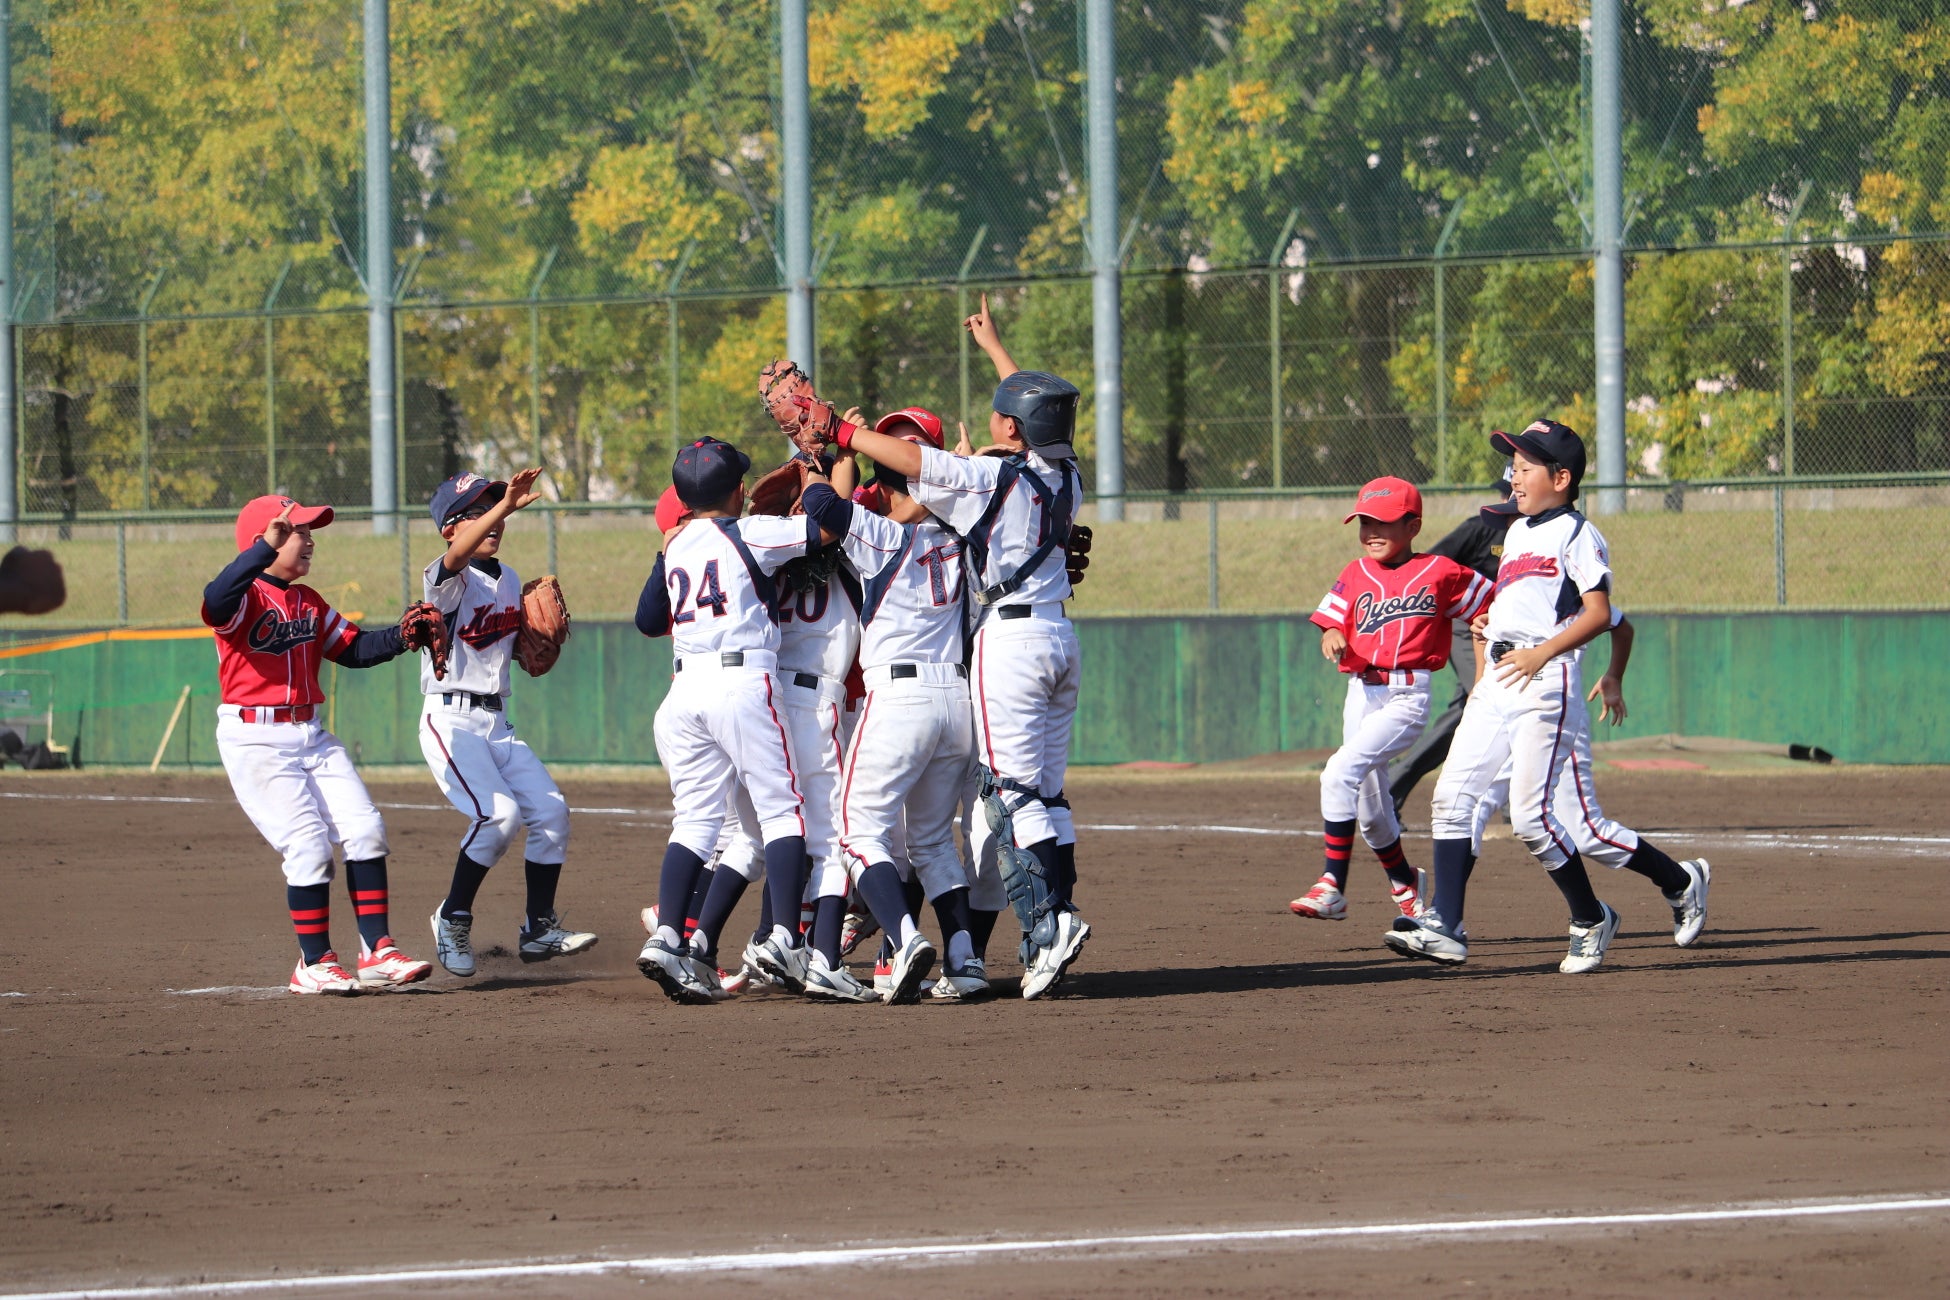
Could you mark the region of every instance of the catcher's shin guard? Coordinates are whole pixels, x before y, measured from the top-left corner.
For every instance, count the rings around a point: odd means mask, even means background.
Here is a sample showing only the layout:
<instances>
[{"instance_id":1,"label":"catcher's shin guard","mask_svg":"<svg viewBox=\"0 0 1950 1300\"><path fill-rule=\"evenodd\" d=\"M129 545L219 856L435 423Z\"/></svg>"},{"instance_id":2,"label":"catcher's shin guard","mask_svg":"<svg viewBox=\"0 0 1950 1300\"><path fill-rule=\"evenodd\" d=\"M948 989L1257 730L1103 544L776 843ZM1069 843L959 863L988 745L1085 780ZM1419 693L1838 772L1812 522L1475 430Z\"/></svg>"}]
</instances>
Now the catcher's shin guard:
<instances>
[{"instance_id":1,"label":"catcher's shin guard","mask_svg":"<svg viewBox=\"0 0 1950 1300\"><path fill-rule=\"evenodd\" d=\"M1017 916L1024 933L1023 958L1026 965L1032 949L1048 948L1056 939L1058 900L1054 881L1036 855L1014 844L1013 813L1028 803L1042 798L1036 790L997 775L985 767L980 769L980 794L988 822L996 837L997 862L1012 910Z\"/></svg>"}]
</instances>

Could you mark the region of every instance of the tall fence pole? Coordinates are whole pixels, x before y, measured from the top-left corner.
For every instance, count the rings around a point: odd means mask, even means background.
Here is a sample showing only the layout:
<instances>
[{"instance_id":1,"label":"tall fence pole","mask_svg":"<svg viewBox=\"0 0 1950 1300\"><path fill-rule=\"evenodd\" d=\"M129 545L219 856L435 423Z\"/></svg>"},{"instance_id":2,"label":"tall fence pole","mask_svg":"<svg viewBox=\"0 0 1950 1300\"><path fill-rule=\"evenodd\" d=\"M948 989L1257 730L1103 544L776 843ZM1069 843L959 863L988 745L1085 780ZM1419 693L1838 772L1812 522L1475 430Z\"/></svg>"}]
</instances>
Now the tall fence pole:
<instances>
[{"instance_id":1,"label":"tall fence pole","mask_svg":"<svg viewBox=\"0 0 1950 1300\"><path fill-rule=\"evenodd\" d=\"M396 362L394 352L393 298L394 284L390 191L390 81L388 0L363 0L365 143L365 274L368 303L370 454L372 525L375 535L393 531L398 508L397 431L395 420Z\"/></svg>"},{"instance_id":2,"label":"tall fence pole","mask_svg":"<svg viewBox=\"0 0 1950 1300\"><path fill-rule=\"evenodd\" d=\"M18 468L20 461L15 388L15 286L13 232L13 162L11 104L11 0L0 0L0 148L4 148L4 158L0 160L0 544L15 541L19 506Z\"/></svg>"},{"instance_id":3,"label":"tall fence pole","mask_svg":"<svg viewBox=\"0 0 1950 1300\"><path fill-rule=\"evenodd\" d=\"M152 507L152 447L149 417L149 395L148 372L149 311L167 268L155 272L141 299L138 310L138 400L140 480L139 505L145 512Z\"/></svg>"},{"instance_id":4,"label":"tall fence pole","mask_svg":"<svg viewBox=\"0 0 1950 1300\"><path fill-rule=\"evenodd\" d=\"M957 326L970 316L967 285L968 275L989 227L984 223L979 227L966 252L957 274ZM959 419L964 426L968 422L970 413L970 335L966 329L960 329L959 337Z\"/></svg>"},{"instance_id":5,"label":"tall fence pole","mask_svg":"<svg viewBox=\"0 0 1950 1300\"><path fill-rule=\"evenodd\" d=\"M807 0L781 0L782 148L785 268L787 295L787 349L789 357L811 368L815 366L814 309L812 282L810 151L810 122L807 35Z\"/></svg>"},{"instance_id":6,"label":"tall fence pole","mask_svg":"<svg viewBox=\"0 0 1950 1300\"><path fill-rule=\"evenodd\" d=\"M1626 372L1622 238L1623 171L1620 78L1621 69L1620 0L1593 0L1591 13L1593 181L1595 256L1594 338L1596 361L1598 512L1606 514L1623 512L1626 501L1625 390Z\"/></svg>"},{"instance_id":7,"label":"tall fence pole","mask_svg":"<svg viewBox=\"0 0 1950 1300\"><path fill-rule=\"evenodd\" d=\"M1787 219L1782 250L1781 303L1783 452L1782 472L1790 477L1796 474L1794 353L1793 346L1793 288L1792 284L1794 231L1803 206L1810 192L1812 182L1804 180Z\"/></svg>"},{"instance_id":8,"label":"tall fence pole","mask_svg":"<svg viewBox=\"0 0 1950 1300\"><path fill-rule=\"evenodd\" d=\"M541 260L527 296L530 340L529 377L529 413L533 463L538 466L543 464L543 438L540 407L540 357L539 295L559 250L552 246Z\"/></svg>"},{"instance_id":9,"label":"tall fence pole","mask_svg":"<svg viewBox=\"0 0 1950 1300\"><path fill-rule=\"evenodd\" d=\"M263 301L264 324L265 422L266 494L278 493L277 478L274 329L275 323L274 311L283 286L293 265L293 260L288 257Z\"/></svg>"},{"instance_id":10,"label":"tall fence pole","mask_svg":"<svg viewBox=\"0 0 1950 1300\"><path fill-rule=\"evenodd\" d=\"M1268 254L1269 353L1270 385L1270 458L1272 485L1276 488L1283 487L1283 391L1281 285L1284 254L1299 218L1299 207L1294 207Z\"/></svg>"},{"instance_id":11,"label":"tall fence pole","mask_svg":"<svg viewBox=\"0 0 1950 1300\"><path fill-rule=\"evenodd\" d=\"M1773 490L1773 513L1776 587L1776 603L1780 606L1787 605L1787 561L1786 554L1784 485L1777 483Z\"/></svg>"},{"instance_id":12,"label":"tall fence pole","mask_svg":"<svg viewBox=\"0 0 1950 1300\"><path fill-rule=\"evenodd\" d=\"M1437 454L1436 483L1449 482L1448 412L1447 408L1448 382L1445 255L1463 206L1463 200L1459 199L1452 206L1434 248L1433 287Z\"/></svg>"},{"instance_id":13,"label":"tall fence pole","mask_svg":"<svg viewBox=\"0 0 1950 1300\"><path fill-rule=\"evenodd\" d=\"M1220 608L1219 503L1218 498L1208 498L1208 609L1215 612Z\"/></svg>"},{"instance_id":14,"label":"tall fence pole","mask_svg":"<svg viewBox=\"0 0 1950 1300\"><path fill-rule=\"evenodd\" d=\"M666 291L668 312L667 353L670 439L673 457L683 444L680 404L681 374L681 346L679 300L677 294L689 262L697 246L697 241L693 238L687 244L673 269Z\"/></svg>"},{"instance_id":15,"label":"tall fence pole","mask_svg":"<svg viewBox=\"0 0 1950 1300\"><path fill-rule=\"evenodd\" d=\"M1112 0L1086 0L1090 244L1093 266L1093 355L1096 431L1096 484L1099 520L1116 523L1123 519L1124 480L1120 247L1118 213L1118 176L1115 107L1115 14Z\"/></svg>"}]
</instances>

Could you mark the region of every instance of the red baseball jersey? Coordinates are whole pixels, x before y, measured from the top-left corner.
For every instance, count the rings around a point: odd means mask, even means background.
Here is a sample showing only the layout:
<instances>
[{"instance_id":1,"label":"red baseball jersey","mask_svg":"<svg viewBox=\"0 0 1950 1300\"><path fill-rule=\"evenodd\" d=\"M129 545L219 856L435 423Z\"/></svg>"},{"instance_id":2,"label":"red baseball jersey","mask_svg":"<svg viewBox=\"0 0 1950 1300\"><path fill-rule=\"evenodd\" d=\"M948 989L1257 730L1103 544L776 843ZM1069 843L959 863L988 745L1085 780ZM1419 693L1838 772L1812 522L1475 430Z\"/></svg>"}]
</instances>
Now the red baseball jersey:
<instances>
[{"instance_id":1,"label":"red baseball jersey","mask_svg":"<svg viewBox=\"0 0 1950 1300\"><path fill-rule=\"evenodd\" d=\"M1491 584L1473 571L1442 555L1417 555L1390 569L1365 558L1350 562L1309 620L1324 629L1341 629L1349 644L1340 664L1341 672L1355 673L1370 667L1438 670L1449 661L1454 620L1471 620L1487 607L1495 591Z\"/></svg>"},{"instance_id":2,"label":"red baseball jersey","mask_svg":"<svg viewBox=\"0 0 1950 1300\"><path fill-rule=\"evenodd\" d=\"M214 627L218 651L222 703L254 707L316 705L325 700L318 681L322 657L336 658L350 645L360 629L333 610L316 591L302 584L285 585L262 575L253 582L236 614L224 625L216 627L206 606L201 613L205 623Z\"/></svg>"}]
</instances>

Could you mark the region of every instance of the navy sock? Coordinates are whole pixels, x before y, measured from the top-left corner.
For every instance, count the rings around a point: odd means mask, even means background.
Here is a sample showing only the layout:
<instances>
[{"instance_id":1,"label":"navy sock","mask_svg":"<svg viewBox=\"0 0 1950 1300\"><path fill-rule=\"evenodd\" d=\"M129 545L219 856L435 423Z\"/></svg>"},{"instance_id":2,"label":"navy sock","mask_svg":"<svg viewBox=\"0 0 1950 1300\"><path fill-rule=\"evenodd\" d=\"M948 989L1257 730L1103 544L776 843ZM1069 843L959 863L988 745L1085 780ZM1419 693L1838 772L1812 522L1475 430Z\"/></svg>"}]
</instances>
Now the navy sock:
<instances>
[{"instance_id":1,"label":"navy sock","mask_svg":"<svg viewBox=\"0 0 1950 1300\"><path fill-rule=\"evenodd\" d=\"M1331 879L1337 889L1345 889L1352 843L1356 828L1355 820L1324 821L1324 875Z\"/></svg>"},{"instance_id":2,"label":"navy sock","mask_svg":"<svg viewBox=\"0 0 1950 1300\"><path fill-rule=\"evenodd\" d=\"M1689 876L1672 858L1643 838L1624 867L1651 879L1665 895L1676 895L1684 891L1691 883Z\"/></svg>"},{"instance_id":3,"label":"navy sock","mask_svg":"<svg viewBox=\"0 0 1950 1300\"><path fill-rule=\"evenodd\" d=\"M1000 911L971 908L971 918L970 931L976 955L985 960L987 947L1000 915Z\"/></svg>"},{"instance_id":4,"label":"navy sock","mask_svg":"<svg viewBox=\"0 0 1950 1300\"><path fill-rule=\"evenodd\" d=\"M707 873L711 884L699 912L692 940L694 946L702 946L706 954L715 954L724 927L750 884L741 874L728 868L721 868Z\"/></svg>"},{"instance_id":5,"label":"navy sock","mask_svg":"<svg viewBox=\"0 0 1950 1300\"><path fill-rule=\"evenodd\" d=\"M1463 869L1462 878L1465 883L1469 880L1478 862L1478 857L1475 853L1471 853L1468 857L1465 865Z\"/></svg>"},{"instance_id":6,"label":"navy sock","mask_svg":"<svg viewBox=\"0 0 1950 1300\"><path fill-rule=\"evenodd\" d=\"M774 924L771 893L769 889L761 891L761 904L759 921L753 933L754 943L762 942L769 937Z\"/></svg>"},{"instance_id":7,"label":"navy sock","mask_svg":"<svg viewBox=\"0 0 1950 1300\"><path fill-rule=\"evenodd\" d=\"M329 933L329 883L321 883L316 885L298 886L287 885L287 903L303 959L307 965L314 964L332 949Z\"/></svg>"},{"instance_id":8,"label":"navy sock","mask_svg":"<svg viewBox=\"0 0 1950 1300\"><path fill-rule=\"evenodd\" d=\"M969 906L969 889L964 886L947 891L934 901L932 905L940 928L945 952L947 943L957 932L968 931L972 942L973 936L972 912Z\"/></svg>"},{"instance_id":9,"label":"navy sock","mask_svg":"<svg viewBox=\"0 0 1950 1300\"><path fill-rule=\"evenodd\" d=\"M1433 842L1431 873L1431 897L1424 903L1437 912L1444 927L1453 935L1462 924L1467 882L1472 862L1470 839L1437 839Z\"/></svg>"},{"instance_id":10,"label":"navy sock","mask_svg":"<svg viewBox=\"0 0 1950 1300\"><path fill-rule=\"evenodd\" d=\"M1063 844L1059 842L1056 847L1057 882L1055 892L1062 905L1067 908L1073 906L1077 877L1075 850L1075 843Z\"/></svg>"},{"instance_id":11,"label":"navy sock","mask_svg":"<svg viewBox=\"0 0 1950 1300\"><path fill-rule=\"evenodd\" d=\"M847 899L843 896L835 897L822 897L816 900L811 940L814 949L824 955L830 968L837 970L841 964L840 950Z\"/></svg>"},{"instance_id":12,"label":"navy sock","mask_svg":"<svg viewBox=\"0 0 1950 1300\"><path fill-rule=\"evenodd\" d=\"M877 954L877 964L884 965L891 963L894 955L894 950L892 941L883 928L882 932L883 938Z\"/></svg>"},{"instance_id":13,"label":"navy sock","mask_svg":"<svg viewBox=\"0 0 1950 1300\"><path fill-rule=\"evenodd\" d=\"M539 922L555 915L555 898L563 864L548 864L526 861L525 867L528 928L532 933L543 928Z\"/></svg>"},{"instance_id":14,"label":"navy sock","mask_svg":"<svg viewBox=\"0 0 1950 1300\"><path fill-rule=\"evenodd\" d=\"M902 880L903 897L909 914L918 918L926 901L925 890L915 873Z\"/></svg>"},{"instance_id":15,"label":"navy sock","mask_svg":"<svg viewBox=\"0 0 1950 1300\"><path fill-rule=\"evenodd\" d=\"M1604 910L1593 890L1581 857L1574 853L1564 864L1548 873L1563 895L1570 912L1570 918L1574 924L1587 926L1597 924L1603 920Z\"/></svg>"},{"instance_id":16,"label":"navy sock","mask_svg":"<svg viewBox=\"0 0 1950 1300\"><path fill-rule=\"evenodd\" d=\"M1408 864L1399 837L1393 843L1374 850L1381 863L1390 882L1397 886L1416 886L1418 873Z\"/></svg>"},{"instance_id":17,"label":"navy sock","mask_svg":"<svg viewBox=\"0 0 1950 1300\"><path fill-rule=\"evenodd\" d=\"M660 872L658 904L660 927L669 927L682 935L686 927L687 908L699 876L703 871L704 859L686 846L674 841L667 846Z\"/></svg>"},{"instance_id":18,"label":"navy sock","mask_svg":"<svg viewBox=\"0 0 1950 1300\"><path fill-rule=\"evenodd\" d=\"M862 873L858 883L859 892L886 936L888 945L896 942L901 934L903 920L911 915L907 908L903 883L891 861L872 865Z\"/></svg>"},{"instance_id":19,"label":"navy sock","mask_svg":"<svg viewBox=\"0 0 1950 1300\"><path fill-rule=\"evenodd\" d=\"M441 905L440 914L450 919L458 915L471 915L476 895L491 868L472 861L464 851L458 855L448 895Z\"/></svg>"},{"instance_id":20,"label":"navy sock","mask_svg":"<svg viewBox=\"0 0 1950 1300\"><path fill-rule=\"evenodd\" d=\"M775 926L783 925L797 937L799 909L808 877L808 862L804 836L788 836L767 842L765 847L766 887Z\"/></svg>"},{"instance_id":21,"label":"navy sock","mask_svg":"<svg viewBox=\"0 0 1950 1300\"><path fill-rule=\"evenodd\" d=\"M359 933L366 949L371 952L377 949L381 940L389 936L387 861L384 856L374 859L345 862L346 875Z\"/></svg>"},{"instance_id":22,"label":"navy sock","mask_svg":"<svg viewBox=\"0 0 1950 1300\"><path fill-rule=\"evenodd\" d=\"M687 941L697 928L698 921L717 869L711 868L699 873L696 883L692 889L680 931L683 938Z\"/></svg>"}]
</instances>

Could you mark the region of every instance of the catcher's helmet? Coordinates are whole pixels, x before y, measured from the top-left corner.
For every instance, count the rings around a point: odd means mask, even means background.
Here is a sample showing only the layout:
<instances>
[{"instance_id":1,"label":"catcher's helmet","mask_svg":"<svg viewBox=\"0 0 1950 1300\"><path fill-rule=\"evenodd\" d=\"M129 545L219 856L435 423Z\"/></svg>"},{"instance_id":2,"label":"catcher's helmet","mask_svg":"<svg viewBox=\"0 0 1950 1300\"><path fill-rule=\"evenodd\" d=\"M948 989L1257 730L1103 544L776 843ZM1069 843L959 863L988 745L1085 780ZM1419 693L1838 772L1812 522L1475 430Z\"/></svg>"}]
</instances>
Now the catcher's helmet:
<instances>
[{"instance_id":1,"label":"catcher's helmet","mask_svg":"<svg viewBox=\"0 0 1950 1300\"><path fill-rule=\"evenodd\" d=\"M1024 442L1047 460L1074 459L1075 452L1071 442L1080 393L1077 387L1066 380L1046 372L1021 370L1011 374L998 385L993 400L994 411L1019 421Z\"/></svg>"}]
</instances>

